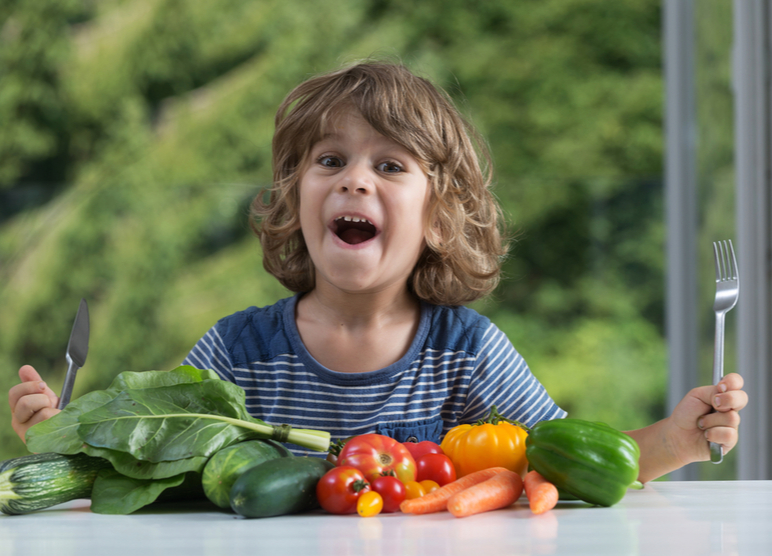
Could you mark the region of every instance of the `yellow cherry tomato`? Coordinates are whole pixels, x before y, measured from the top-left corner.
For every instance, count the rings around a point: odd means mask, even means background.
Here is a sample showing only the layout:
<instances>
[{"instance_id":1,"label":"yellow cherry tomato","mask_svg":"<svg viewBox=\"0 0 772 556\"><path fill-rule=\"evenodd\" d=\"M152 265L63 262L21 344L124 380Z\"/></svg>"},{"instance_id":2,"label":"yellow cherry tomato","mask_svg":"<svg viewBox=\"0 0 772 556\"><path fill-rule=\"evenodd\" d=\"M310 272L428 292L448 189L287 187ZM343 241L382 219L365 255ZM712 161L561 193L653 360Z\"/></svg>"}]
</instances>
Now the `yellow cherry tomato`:
<instances>
[{"instance_id":1,"label":"yellow cherry tomato","mask_svg":"<svg viewBox=\"0 0 772 556\"><path fill-rule=\"evenodd\" d=\"M406 495L406 499L410 499L419 498L425 495L426 491L423 486L419 483L415 481L409 481L404 483Z\"/></svg>"},{"instance_id":2,"label":"yellow cherry tomato","mask_svg":"<svg viewBox=\"0 0 772 556\"><path fill-rule=\"evenodd\" d=\"M448 432L441 443L442 450L451 459L459 478L476 471L492 467L503 467L524 476L527 470L528 463L525 455L527 432L520 427L504 421L494 407L491 411L491 416L483 424L464 424L455 427Z\"/></svg>"},{"instance_id":3,"label":"yellow cherry tomato","mask_svg":"<svg viewBox=\"0 0 772 556\"><path fill-rule=\"evenodd\" d=\"M383 507L383 499L381 495L374 491L369 491L359 495L357 502L357 513L362 517L371 517L379 514Z\"/></svg>"},{"instance_id":4,"label":"yellow cherry tomato","mask_svg":"<svg viewBox=\"0 0 772 556\"><path fill-rule=\"evenodd\" d=\"M428 479L418 482L423 488L426 494L431 492L440 488L440 485L436 482Z\"/></svg>"}]
</instances>

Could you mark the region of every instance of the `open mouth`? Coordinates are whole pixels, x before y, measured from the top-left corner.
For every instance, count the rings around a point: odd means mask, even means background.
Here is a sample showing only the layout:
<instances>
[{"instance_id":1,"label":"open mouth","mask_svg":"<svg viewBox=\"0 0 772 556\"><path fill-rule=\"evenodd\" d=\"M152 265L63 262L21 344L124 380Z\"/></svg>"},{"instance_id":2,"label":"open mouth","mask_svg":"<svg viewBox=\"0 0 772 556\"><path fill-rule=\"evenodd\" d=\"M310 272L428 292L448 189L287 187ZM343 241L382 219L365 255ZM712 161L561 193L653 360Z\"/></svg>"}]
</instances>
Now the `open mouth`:
<instances>
[{"instance_id":1,"label":"open mouth","mask_svg":"<svg viewBox=\"0 0 772 556\"><path fill-rule=\"evenodd\" d=\"M377 234L377 228L370 222L366 219L352 216L342 216L334 219L334 233L343 241L348 244L355 245L372 239Z\"/></svg>"}]
</instances>

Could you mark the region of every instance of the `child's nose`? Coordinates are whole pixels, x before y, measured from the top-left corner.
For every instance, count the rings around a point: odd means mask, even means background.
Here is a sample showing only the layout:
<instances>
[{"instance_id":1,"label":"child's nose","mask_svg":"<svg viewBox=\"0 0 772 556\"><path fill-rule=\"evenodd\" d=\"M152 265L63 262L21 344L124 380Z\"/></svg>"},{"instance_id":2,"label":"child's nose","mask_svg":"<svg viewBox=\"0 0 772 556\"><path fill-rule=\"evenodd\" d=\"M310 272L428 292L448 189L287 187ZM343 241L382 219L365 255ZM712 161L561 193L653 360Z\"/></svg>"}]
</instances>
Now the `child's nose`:
<instances>
[{"instance_id":1,"label":"child's nose","mask_svg":"<svg viewBox=\"0 0 772 556\"><path fill-rule=\"evenodd\" d=\"M340 191L344 193L358 193L367 194L372 192L374 186L373 177L373 173L367 165L363 164L350 164L340 183Z\"/></svg>"}]
</instances>

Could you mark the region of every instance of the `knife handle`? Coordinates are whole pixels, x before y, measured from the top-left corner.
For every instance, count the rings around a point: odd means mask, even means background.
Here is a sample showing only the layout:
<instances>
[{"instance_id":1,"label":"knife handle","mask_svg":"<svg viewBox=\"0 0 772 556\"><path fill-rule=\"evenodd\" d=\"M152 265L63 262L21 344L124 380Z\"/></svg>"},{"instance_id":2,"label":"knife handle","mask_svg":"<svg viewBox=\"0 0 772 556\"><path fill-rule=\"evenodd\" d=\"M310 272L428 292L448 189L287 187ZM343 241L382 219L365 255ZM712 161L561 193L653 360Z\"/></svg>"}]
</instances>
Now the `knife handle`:
<instances>
[{"instance_id":1,"label":"knife handle","mask_svg":"<svg viewBox=\"0 0 772 556\"><path fill-rule=\"evenodd\" d=\"M71 396L78 368L72 360L68 353L66 357L68 363L68 367L58 405L58 409L63 410L70 401Z\"/></svg>"}]
</instances>

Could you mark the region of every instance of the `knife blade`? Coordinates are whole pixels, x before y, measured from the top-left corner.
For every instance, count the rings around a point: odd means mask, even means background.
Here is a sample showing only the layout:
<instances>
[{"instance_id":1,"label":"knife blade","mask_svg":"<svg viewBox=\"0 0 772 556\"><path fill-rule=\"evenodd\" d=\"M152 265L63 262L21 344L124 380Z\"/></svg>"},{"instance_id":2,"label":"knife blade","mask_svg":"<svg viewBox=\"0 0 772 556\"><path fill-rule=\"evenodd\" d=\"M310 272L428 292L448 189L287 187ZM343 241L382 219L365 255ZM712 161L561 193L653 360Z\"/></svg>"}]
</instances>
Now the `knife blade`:
<instances>
[{"instance_id":1,"label":"knife blade","mask_svg":"<svg viewBox=\"0 0 772 556\"><path fill-rule=\"evenodd\" d=\"M88 351L89 333L89 319L88 306L86 300L82 299L77 312L66 351L66 358L68 367L58 405L58 409L64 409L69 402L71 395L77 372L80 368L84 366Z\"/></svg>"}]
</instances>

